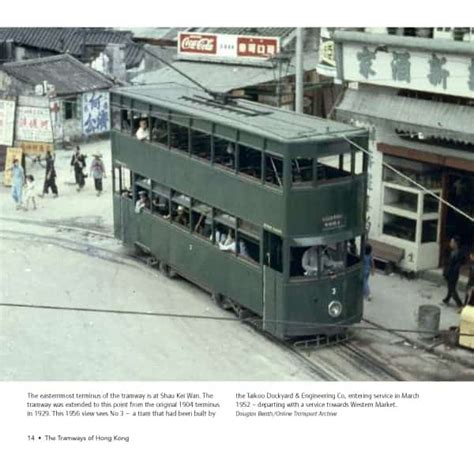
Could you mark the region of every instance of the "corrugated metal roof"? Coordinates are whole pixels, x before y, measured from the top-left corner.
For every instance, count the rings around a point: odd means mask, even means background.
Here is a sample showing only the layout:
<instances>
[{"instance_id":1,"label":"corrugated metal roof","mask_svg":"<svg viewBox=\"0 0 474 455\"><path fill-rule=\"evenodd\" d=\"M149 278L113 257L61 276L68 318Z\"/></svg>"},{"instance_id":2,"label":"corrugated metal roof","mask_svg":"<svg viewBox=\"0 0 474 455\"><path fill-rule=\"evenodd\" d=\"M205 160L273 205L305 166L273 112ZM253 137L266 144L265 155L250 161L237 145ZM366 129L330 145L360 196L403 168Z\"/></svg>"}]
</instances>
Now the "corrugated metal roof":
<instances>
[{"instance_id":1,"label":"corrugated metal roof","mask_svg":"<svg viewBox=\"0 0 474 455\"><path fill-rule=\"evenodd\" d=\"M281 142L310 141L316 141L343 132L348 135L360 133L361 129L352 127L345 124L319 118L244 100L238 100L232 105L221 105L205 102L214 100L200 89L176 83L161 84L114 89L113 92L125 95L152 104L158 105L192 117L205 118L211 121Z\"/></svg>"},{"instance_id":2,"label":"corrugated metal roof","mask_svg":"<svg viewBox=\"0 0 474 455\"><path fill-rule=\"evenodd\" d=\"M283 65L281 75L277 68L248 66L237 64L228 64L204 62L178 61L172 62L174 67L186 74L210 90L226 92L232 90L257 85L276 80L280 75L282 78L295 74L295 66L292 62ZM133 79L133 83L144 84L152 84L174 82L187 85L192 85L191 82L169 67L166 67L155 71L151 71L140 75ZM304 65L305 72L314 69L317 61L317 53L308 54L305 54Z\"/></svg>"},{"instance_id":3,"label":"corrugated metal roof","mask_svg":"<svg viewBox=\"0 0 474 455\"><path fill-rule=\"evenodd\" d=\"M287 27L204 27L200 28L194 28L190 30L201 32L199 33L211 33L222 34L241 35L260 36L275 37L279 37L283 38L292 33L296 29Z\"/></svg>"},{"instance_id":4,"label":"corrugated metal roof","mask_svg":"<svg viewBox=\"0 0 474 455\"><path fill-rule=\"evenodd\" d=\"M67 95L111 88L114 84L110 79L98 72L88 67L73 57L67 54L56 56L4 64L2 70L11 76L32 85L36 85L46 81L50 84L54 85L57 94L62 96Z\"/></svg>"},{"instance_id":5,"label":"corrugated metal roof","mask_svg":"<svg viewBox=\"0 0 474 455\"><path fill-rule=\"evenodd\" d=\"M76 28L40 27L36 28L23 27L15 28L0 28L0 41L7 40L11 40L20 45L61 53L67 52L77 57L82 56L84 42L88 46L105 46L110 43L122 44L126 45L125 59L127 68L138 65L143 57L141 49L137 46L129 43L133 33L125 31L109 30L105 28Z\"/></svg>"},{"instance_id":6,"label":"corrugated metal roof","mask_svg":"<svg viewBox=\"0 0 474 455\"><path fill-rule=\"evenodd\" d=\"M371 120L375 123L385 121L401 130L413 133L422 132L425 136L429 136L467 142L474 143L474 107L389 95L380 93L348 89L345 94L343 99L336 109L338 120L348 121L352 119Z\"/></svg>"}]
</instances>

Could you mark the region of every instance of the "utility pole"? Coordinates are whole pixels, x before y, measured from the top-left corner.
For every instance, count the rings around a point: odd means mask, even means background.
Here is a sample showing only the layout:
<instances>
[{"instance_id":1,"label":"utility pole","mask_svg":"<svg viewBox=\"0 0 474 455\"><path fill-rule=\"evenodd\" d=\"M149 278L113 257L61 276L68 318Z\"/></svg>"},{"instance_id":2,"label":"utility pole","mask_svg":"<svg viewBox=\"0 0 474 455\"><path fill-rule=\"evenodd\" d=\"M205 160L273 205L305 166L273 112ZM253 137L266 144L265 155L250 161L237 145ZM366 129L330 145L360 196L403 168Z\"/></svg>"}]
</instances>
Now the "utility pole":
<instances>
[{"instance_id":1,"label":"utility pole","mask_svg":"<svg viewBox=\"0 0 474 455\"><path fill-rule=\"evenodd\" d=\"M303 46L304 32L303 28L298 27L296 31L296 74L295 97L295 111L298 113L303 113L303 95L304 91L303 84L304 77L303 56Z\"/></svg>"}]
</instances>

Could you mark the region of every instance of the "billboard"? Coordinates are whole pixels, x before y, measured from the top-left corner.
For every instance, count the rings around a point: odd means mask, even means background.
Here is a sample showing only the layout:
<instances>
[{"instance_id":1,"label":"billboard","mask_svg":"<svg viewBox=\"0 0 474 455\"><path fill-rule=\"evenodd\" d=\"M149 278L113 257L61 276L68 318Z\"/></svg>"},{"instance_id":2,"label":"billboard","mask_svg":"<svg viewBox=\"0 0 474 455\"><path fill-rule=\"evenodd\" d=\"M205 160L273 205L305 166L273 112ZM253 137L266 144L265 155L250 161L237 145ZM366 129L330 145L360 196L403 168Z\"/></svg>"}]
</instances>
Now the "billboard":
<instances>
[{"instance_id":1,"label":"billboard","mask_svg":"<svg viewBox=\"0 0 474 455\"><path fill-rule=\"evenodd\" d=\"M82 95L82 125L83 133L86 135L98 134L106 132L110 130L110 101L108 92L90 92Z\"/></svg>"},{"instance_id":2,"label":"billboard","mask_svg":"<svg viewBox=\"0 0 474 455\"><path fill-rule=\"evenodd\" d=\"M179 32L178 41L178 55L182 57L205 57L218 60L223 59L267 60L280 52L280 39L276 37L265 37L257 36L198 33Z\"/></svg>"},{"instance_id":3,"label":"billboard","mask_svg":"<svg viewBox=\"0 0 474 455\"><path fill-rule=\"evenodd\" d=\"M16 140L20 141L53 143L53 134L49 107L41 107L19 106L17 107L16 130Z\"/></svg>"}]
</instances>

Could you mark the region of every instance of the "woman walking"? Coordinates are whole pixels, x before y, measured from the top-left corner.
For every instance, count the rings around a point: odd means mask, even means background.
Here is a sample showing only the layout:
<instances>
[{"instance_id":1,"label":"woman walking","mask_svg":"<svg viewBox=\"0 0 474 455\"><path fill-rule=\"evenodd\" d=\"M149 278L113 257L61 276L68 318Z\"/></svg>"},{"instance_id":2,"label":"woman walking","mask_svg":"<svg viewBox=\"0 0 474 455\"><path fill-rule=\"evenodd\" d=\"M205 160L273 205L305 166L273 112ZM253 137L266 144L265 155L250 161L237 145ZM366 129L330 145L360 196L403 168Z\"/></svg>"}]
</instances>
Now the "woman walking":
<instances>
[{"instance_id":1,"label":"woman walking","mask_svg":"<svg viewBox=\"0 0 474 455\"><path fill-rule=\"evenodd\" d=\"M76 150L71 159L70 165L73 167L75 175L75 179L77 187L77 191L81 191L85 184L85 178L84 171L86 168L86 156L81 153L79 146L76 146Z\"/></svg>"},{"instance_id":2,"label":"woman walking","mask_svg":"<svg viewBox=\"0 0 474 455\"><path fill-rule=\"evenodd\" d=\"M106 178L105 167L100 154L93 154L94 158L91 164L90 174L94 179L95 188L97 192L97 196L100 196L103 190L102 178Z\"/></svg>"}]
</instances>

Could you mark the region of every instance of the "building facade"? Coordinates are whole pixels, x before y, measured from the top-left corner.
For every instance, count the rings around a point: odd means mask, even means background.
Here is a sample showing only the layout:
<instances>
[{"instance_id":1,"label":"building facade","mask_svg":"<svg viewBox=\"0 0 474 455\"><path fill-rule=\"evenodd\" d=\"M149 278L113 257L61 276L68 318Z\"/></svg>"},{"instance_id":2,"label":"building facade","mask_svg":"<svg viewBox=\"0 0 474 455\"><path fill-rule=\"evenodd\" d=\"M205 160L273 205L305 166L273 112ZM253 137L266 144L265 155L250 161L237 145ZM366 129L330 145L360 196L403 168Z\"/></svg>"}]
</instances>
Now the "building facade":
<instances>
[{"instance_id":1,"label":"building facade","mask_svg":"<svg viewBox=\"0 0 474 455\"><path fill-rule=\"evenodd\" d=\"M336 108L336 119L370 128L372 132L369 150L371 154L368 197L369 204L370 238L403 249L404 255L400 264L403 269L416 272L441 267L446 261L449 240L454 234L461 237L464 248L472 248L474 244L474 45L469 28L466 33L448 34L436 29L378 29L364 32L336 31L334 35L337 77L345 86L343 98ZM447 204L441 203L435 195L447 200Z\"/></svg>"}]
</instances>

